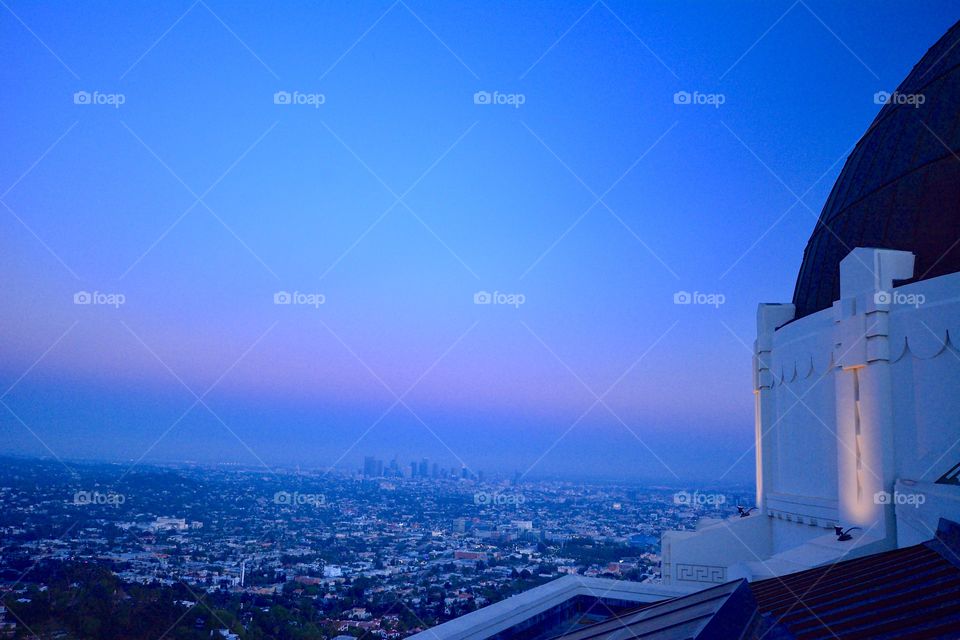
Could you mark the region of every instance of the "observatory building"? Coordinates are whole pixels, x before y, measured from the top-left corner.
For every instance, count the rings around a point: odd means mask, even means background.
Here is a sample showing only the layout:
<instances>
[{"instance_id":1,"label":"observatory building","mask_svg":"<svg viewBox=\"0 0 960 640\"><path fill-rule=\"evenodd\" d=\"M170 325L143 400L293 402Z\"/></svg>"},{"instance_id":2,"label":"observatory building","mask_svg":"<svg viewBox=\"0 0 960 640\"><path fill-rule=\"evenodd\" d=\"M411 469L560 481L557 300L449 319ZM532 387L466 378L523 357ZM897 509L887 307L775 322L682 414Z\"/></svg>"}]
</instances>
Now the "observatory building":
<instances>
[{"instance_id":1,"label":"observatory building","mask_svg":"<svg viewBox=\"0 0 960 640\"><path fill-rule=\"evenodd\" d=\"M416 635L417 640L656 638L948 638L960 632L960 483L960 22L928 51L882 108L845 163L806 247L791 303L759 304L753 362L755 407L756 509L724 520L702 520L695 531L669 531L662 536L662 584L651 584L567 576Z\"/></svg>"},{"instance_id":2,"label":"observatory building","mask_svg":"<svg viewBox=\"0 0 960 640\"><path fill-rule=\"evenodd\" d=\"M707 524L695 533L670 532L662 539L663 583L710 585L741 577L755 579L793 572L850 557L916 544L933 537L940 516L960 521L960 157L960 27L955 25L919 62L881 110L851 154L829 196L804 253L791 304L759 304L754 361L755 423L758 513L732 522ZM850 541L837 542L833 527L852 528Z\"/></svg>"}]
</instances>

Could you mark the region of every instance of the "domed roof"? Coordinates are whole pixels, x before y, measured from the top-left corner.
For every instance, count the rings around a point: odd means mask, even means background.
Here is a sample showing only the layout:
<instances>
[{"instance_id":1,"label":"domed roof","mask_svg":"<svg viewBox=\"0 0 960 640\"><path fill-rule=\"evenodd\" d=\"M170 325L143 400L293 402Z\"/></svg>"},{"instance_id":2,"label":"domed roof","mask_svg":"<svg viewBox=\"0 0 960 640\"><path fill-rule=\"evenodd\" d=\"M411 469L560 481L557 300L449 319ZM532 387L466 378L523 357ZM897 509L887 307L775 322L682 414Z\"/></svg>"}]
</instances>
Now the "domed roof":
<instances>
[{"instance_id":1,"label":"domed roof","mask_svg":"<svg viewBox=\"0 0 960 640\"><path fill-rule=\"evenodd\" d=\"M793 298L797 319L831 306L839 297L839 262L855 247L885 248L912 251L916 256L914 282L960 271L960 22L956 23L925 55L882 108L847 160L829 196L805 250Z\"/></svg>"}]
</instances>

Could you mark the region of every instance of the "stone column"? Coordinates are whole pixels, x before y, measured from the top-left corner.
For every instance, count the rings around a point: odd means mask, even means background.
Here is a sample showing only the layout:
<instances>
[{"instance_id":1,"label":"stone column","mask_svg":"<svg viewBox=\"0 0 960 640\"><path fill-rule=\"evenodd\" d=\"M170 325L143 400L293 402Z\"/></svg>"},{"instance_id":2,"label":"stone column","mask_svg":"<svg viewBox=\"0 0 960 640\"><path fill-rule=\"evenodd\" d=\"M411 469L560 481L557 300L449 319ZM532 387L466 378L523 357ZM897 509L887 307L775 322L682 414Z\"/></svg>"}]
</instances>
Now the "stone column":
<instances>
[{"instance_id":1,"label":"stone column","mask_svg":"<svg viewBox=\"0 0 960 640\"><path fill-rule=\"evenodd\" d=\"M909 252L857 247L840 262L840 299L834 302L835 330L834 365L837 369L835 374L838 451L838 500L841 525L862 527L864 535L889 541L891 547L895 545L896 535L893 505L875 497L883 492L892 495L895 476L893 452L893 425L889 337L889 316L893 281L910 278L913 274L914 255Z\"/></svg>"}]
</instances>

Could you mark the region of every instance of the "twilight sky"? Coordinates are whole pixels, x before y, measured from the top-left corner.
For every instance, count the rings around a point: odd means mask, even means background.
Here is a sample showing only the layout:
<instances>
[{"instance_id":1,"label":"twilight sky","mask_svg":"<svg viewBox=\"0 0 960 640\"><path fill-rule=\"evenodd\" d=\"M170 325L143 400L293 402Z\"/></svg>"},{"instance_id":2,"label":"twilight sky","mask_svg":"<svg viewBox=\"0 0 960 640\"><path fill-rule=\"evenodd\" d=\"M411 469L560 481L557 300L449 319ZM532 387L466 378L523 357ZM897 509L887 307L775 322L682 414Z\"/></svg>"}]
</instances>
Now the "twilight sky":
<instances>
[{"instance_id":1,"label":"twilight sky","mask_svg":"<svg viewBox=\"0 0 960 640\"><path fill-rule=\"evenodd\" d=\"M750 371L756 304L789 301L806 240L847 154L880 108L873 94L891 90L960 14L956 3L691 2L445 3L423 1L265 4L190 0L153 6L90 2L51 6L13 0L0 6L0 111L4 142L0 169L0 453L138 461L185 460L356 467L363 456L421 458L493 472L676 480L752 479L753 406ZM700 292L699 300L723 304L673 304L677 291ZM298 293L289 304L275 304L276 292ZM481 291L496 293L489 305L474 302ZM79 291L100 294L76 305Z\"/></svg>"}]
</instances>

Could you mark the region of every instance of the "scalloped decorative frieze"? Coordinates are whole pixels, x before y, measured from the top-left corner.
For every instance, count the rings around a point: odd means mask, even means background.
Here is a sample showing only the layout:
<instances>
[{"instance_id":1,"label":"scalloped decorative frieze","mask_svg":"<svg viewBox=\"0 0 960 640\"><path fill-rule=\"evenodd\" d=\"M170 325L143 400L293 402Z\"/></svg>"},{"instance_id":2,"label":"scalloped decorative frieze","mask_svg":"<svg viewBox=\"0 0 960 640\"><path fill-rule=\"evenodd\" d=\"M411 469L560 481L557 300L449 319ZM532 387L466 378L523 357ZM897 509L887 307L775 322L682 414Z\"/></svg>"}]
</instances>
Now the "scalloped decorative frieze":
<instances>
[{"instance_id":1,"label":"scalloped decorative frieze","mask_svg":"<svg viewBox=\"0 0 960 640\"><path fill-rule=\"evenodd\" d=\"M908 329L891 330L889 341L889 363L896 363L908 356L921 360L929 360L940 356L951 350L956 355L960 355L960 326L948 328L942 324L937 328L927 322L911 321L912 326ZM837 366L838 357L837 346L829 350L822 350L818 353L804 352L781 356L774 352L771 373L773 387L805 380L814 377L824 376Z\"/></svg>"},{"instance_id":2,"label":"scalloped decorative frieze","mask_svg":"<svg viewBox=\"0 0 960 640\"><path fill-rule=\"evenodd\" d=\"M814 378L821 378L826 376L836 367L833 350L828 350L824 353L821 353L819 358L809 353L799 355L788 364L780 363L780 375L775 376L771 388ZM782 374L786 367L793 367L794 374L788 377Z\"/></svg>"}]
</instances>

